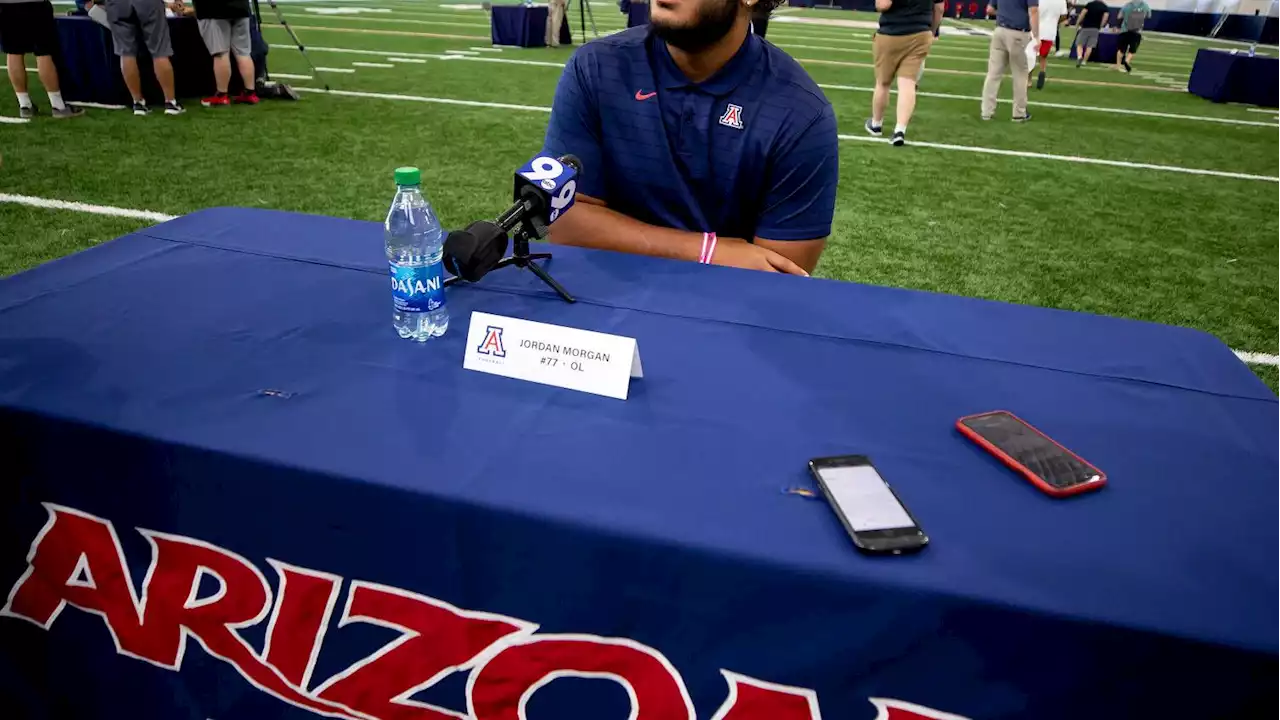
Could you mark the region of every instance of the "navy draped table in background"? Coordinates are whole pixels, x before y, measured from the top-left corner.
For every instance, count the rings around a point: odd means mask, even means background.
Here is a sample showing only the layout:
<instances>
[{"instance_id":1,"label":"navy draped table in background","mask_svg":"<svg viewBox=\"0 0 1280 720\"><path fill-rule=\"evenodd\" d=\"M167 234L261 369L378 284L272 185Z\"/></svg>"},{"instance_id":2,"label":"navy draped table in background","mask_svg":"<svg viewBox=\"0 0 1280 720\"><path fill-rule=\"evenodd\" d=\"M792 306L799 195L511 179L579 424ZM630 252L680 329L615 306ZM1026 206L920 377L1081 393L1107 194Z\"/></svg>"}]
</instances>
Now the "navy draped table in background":
<instances>
[{"instance_id":1,"label":"navy draped table in background","mask_svg":"<svg viewBox=\"0 0 1280 720\"><path fill-rule=\"evenodd\" d=\"M1206 48L1198 50L1187 90L1191 93L1216 102L1231 102L1249 104L1265 107L1277 107L1280 88L1280 61L1273 57L1249 56L1243 52L1234 53Z\"/></svg>"},{"instance_id":2,"label":"navy draped table in background","mask_svg":"<svg viewBox=\"0 0 1280 720\"><path fill-rule=\"evenodd\" d=\"M257 210L213 209L174 220L0 281L0 433L5 493L0 529L0 687L13 718L305 718L303 706L340 701L370 717L428 717L426 705L481 719L517 717L516 697L532 719L626 717L630 695L644 718L808 720L815 717L873 720L877 704L984 720L1248 717L1273 706L1277 668L1277 398L1218 340L1197 330L966 298L559 247L548 268L581 302L564 304L528 273L508 269L447 293L453 326L443 338L419 345L395 337L380 224ZM625 402L462 370L466 328L474 310L637 338L644 370ZM920 555L884 559L859 555L805 473L810 457L868 453L933 539ZM956 417L992 409L1011 409L1107 472L1111 483L1102 491L1062 501L1045 496L953 430ZM512 637L485 634L504 622Z\"/></svg>"},{"instance_id":3,"label":"navy draped table in background","mask_svg":"<svg viewBox=\"0 0 1280 720\"><path fill-rule=\"evenodd\" d=\"M120 72L118 57L114 53L110 31L85 16L63 17L56 18L61 50L59 77L64 98L71 102L89 102L112 105L128 105L133 101ZM174 53L171 59L175 76L175 92L178 98L197 98L212 95L216 90L211 57L199 34L195 17L167 18ZM151 62L144 45L138 57L144 94L151 105L162 105L164 100L151 68ZM262 39L255 21L250 21L256 76L261 78L266 69L267 47ZM238 73L232 72L230 91L235 93L242 85Z\"/></svg>"},{"instance_id":4,"label":"navy draped table in background","mask_svg":"<svg viewBox=\"0 0 1280 720\"><path fill-rule=\"evenodd\" d=\"M1116 62L1117 45L1119 33L1111 32L1100 32L1096 46L1089 56L1089 62L1112 64ZM1064 34L1062 38L1063 43L1070 41L1071 45L1069 56L1073 59L1077 59L1077 47L1075 43L1075 29L1064 26L1059 28L1059 32Z\"/></svg>"},{"instance_id":5,"label":"navy draped table in background","mask_svg":"<svg viewBox=\"0 0 1280 720\"><path fill-rule=\"evenodd\" d=\"M491 40L494 45L528 47L546 47L545 34L549 11L546 5L527 6L522 4L516 5L495 5L491 8ZM572 44L567 12L560 28L560 42L564 45Z\"/></svg>"}]
</instances>

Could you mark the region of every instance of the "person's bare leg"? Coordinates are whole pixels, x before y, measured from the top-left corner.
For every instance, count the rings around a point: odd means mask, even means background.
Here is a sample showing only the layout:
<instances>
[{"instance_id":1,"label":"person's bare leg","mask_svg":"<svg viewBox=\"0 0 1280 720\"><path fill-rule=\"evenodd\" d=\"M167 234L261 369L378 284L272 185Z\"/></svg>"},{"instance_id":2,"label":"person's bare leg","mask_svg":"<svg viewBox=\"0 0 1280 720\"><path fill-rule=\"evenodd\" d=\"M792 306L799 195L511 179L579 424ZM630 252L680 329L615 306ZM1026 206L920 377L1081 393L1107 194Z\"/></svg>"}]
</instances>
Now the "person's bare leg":
<instances>
[{"instance_id":1,"label":"person's bare leg","mask_svg":"<svg viewBox=\"0 0 1280 720\"><path fill-rule=\"evenodd\" d=\"M15 54L7 54L7 70L9 79L12 86L16 93L24 94L28 92L28 82L24 56Z\"/></svg>"},{"instance_id":2,"label":"person's bare leg","mask_svg":"<svg viewBox=\"0 0 1280 720\"><path fill-rule=\"evenodd\" d=\"M900 75L897 79L898 96L896 102L896 125L895 130L905 130L914 112L916 101L916 82L914 78Z\"/></svg>"},{"instance_id":3,"label":"person's bare leg","mask_svg":"<svg viewBox=\"0 0 1280 720\"><path fill-rule=\"evenodd\" d=\"M215 81L216 91L221 94L227 94L231 74L229 53L221 53L213 57L213 66Z\"/></svg>"},{"instance_id":4,"label":"person's bare leg","mask_svg":"<svg viewBox=\"0 0 1280 720\"><path fill-rule=\"evenodd\" d=\"M1083 52L1083 62L1086 63L1089 61L1089 57L1091 56L1093 49L1092 47L1086 47Z\"/></svg>"},{"instance_id":5,"label":"person's bare leg","mask_svg":"<svg viewBox=\"0 0 1280 720\"><path fill-rule=\"evenodd\" d=\"M873 92L872 123L874 127L882 127L884 117L890 97L890 85L886 84L882 85L877 83ZM901 98L898 103L901 104Z\"/></svg>"},{"instance_id":6,"label":"person's bare leg","mask_svg":"<svg viewBox=\"0 0 1280 720\"><path fill-rule=\"evenodd\" d=\"M1039 68L1040 72L1047 72L1047 63L1048 57L1044 56L1039 58Z\"/></svg>"},{"instance_id":7,"label":"person's bare leg","mask_svg":"<svg viewBox=\"0 0 1280 720\"><path fill-rule=\"evenodd\" d=\"M56 66L51 56L37 56L37 63L38 75L46 91L52 93L60 93L60 86Z\"/></svg>"},{"instance_id":8,"label":"person's bare leg","mask_svg":"<svg viewBox=\"0 0 1280 720\"><path fill-rule=\"evenodd\" d=\"M256 91L255 70L254 63L252 57L240 56L237 55L236 60L239 72L246 92L252 93Z\"/></svg>"},{"instance_id":9,"label":"person's bare leg","mask_svg":"<svg viewBox=\"0 0 1280 720\"><path fill-rule=\"evenodd\" d=\"M140 75L137 63L136 57L130 56L121 56L120 61L122 74L126 85L135 103L144 103L144 98L142 93Z\"/></svg>"},{"instance_id":10,"label":"person's bare leg","mask_svg":"<svg viewBox=\"0 0 1280 720\"><path fill-rule=\"evenodd\" d=\"M155 74L167 102L169 103L176 102L174 82L174 77L172 65L168 57L162 57L160 58L153 58L153 66Z\"/></svg>"}]
</instances>

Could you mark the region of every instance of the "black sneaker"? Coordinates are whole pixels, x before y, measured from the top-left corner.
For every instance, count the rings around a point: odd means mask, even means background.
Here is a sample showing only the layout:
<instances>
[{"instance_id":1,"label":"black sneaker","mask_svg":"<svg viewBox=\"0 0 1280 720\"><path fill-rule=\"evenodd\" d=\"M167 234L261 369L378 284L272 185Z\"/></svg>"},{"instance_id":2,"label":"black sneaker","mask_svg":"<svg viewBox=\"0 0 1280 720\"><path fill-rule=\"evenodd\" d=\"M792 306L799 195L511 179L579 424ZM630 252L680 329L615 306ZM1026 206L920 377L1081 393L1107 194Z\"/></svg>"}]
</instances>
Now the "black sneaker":
<instances>
[{"instance_id":1,"label":"black sneaker","mask_svg":"<svg viewBox=\"0 0 1280 720\"><path fill-rule=\"evenodd\" d=\"M867 119L864 124L864 128L867 133L873 136L879 137L882 136L882 126L874 126L871 119Z\"/></svg>"},{"instance_id":2,"label":"black sneaker","mask_svg":"<svg viewBox=\"0 0 1280 720\"><path fill-rule=\"evenodd\" d=\"M893 146L901 146L905 145L905 131L895 131L892 135L891 142Z\"/></svg>"},{"instance_id":3,"label":"black sneaker","mask_svg":"<svg viewBox=\"0 0 1280 720\"><path fill-rule=\"evenodd\" d=\"M29 106L20 106L19 111L19 117L25 119L31 119L39 113L38 108L33 104Z\"/></svg>"},{"instance_id":4,"label":"black sneaker","mask_svg":"<svg viewBox=\"0 0 1280 720\"><path fill-rule=\"evenodd\" d=\"M1014 117L1013 122L1021 123L1030 121L1032 118L1031 112L1027 111L1024 116L1020 117Z\"/></svg>"},{"instance_id":5,"label":"black sneaker","mask_svg":"<svg viewBox=\"0 0 1280 720\"><path fill-rule=\"evenodd\" d=\"M132 105L132 113L136 116L144 116L148 114L148 108L146 104L141 102L134 102Z\"/></svg>"},{"instance_id":6,"label":"black sneaker","mask_svg":"<svg viewBox=\"0 0 1280 720\"><path fill-rule=\"evenodd\" d=\"M166 102L164 108L164 113L167 115L179 115L185 112L184 108L176 101L172 101L170 102Z\"/></svg>"},{"instance_id":7,"label":"black sneaker","mask_svg":"<svg viewBox=\"0 0 1280 720\"><path fill-rule=\"evenodd\" d=\"M65 103L63 109L54 108L51 113L53 118L62 119L74 118L83 116L85 113L85 109Z\"/></svg>"},{"instance_id":8,"label":"black sneaker","mask_svg":"<svg viewBox=\"0 0 1280 720\"><path fill-rule=\"evenodd\" d=\"M1038 90L1043 89L1046 79L1046 74L1044 71L1040 71L1037 77L1036 84L1036 89Z\"/></svg>"},{"instance_id":9,"label":"black sneaker","mask_svg":"<svg viewBox=\"0 0 1280 720\"><path fill-rule=\"evenodd\" d=\"M1125 69L1126 73L1131 73L1132 69L1130 65L1127 60L1122 60L1122 64Z\"/></svg>"},{"instance_id":10,"label":"black sneaker","mask_svg":"<svg viewBox=\"0 0 1280 720\"><path fill-rule=\"evenodd\" d=\"M1083 64L1083 60L1082 59L1078 59L1076 63L1076 68L1080 68Z\"/></svg>"}]
</instances>

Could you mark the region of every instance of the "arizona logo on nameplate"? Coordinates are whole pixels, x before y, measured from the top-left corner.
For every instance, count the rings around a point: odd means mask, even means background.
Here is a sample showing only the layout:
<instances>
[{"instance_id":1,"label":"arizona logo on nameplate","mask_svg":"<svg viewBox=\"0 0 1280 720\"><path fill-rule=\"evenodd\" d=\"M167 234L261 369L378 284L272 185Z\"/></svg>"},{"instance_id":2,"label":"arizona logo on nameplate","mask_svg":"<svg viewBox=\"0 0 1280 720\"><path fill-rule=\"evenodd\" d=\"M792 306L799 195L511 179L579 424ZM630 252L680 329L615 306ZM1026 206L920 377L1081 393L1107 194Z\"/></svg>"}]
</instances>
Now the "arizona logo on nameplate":
<instances>
[{"instance_id":1,"label":"arizona logo on nameplate","mask_svg":"<svg viewBox=\"0 0 1280 720\"><path fill-rule=\"evenodd\" d=\"M625 400L628 396L630 379L643 377L637 341L631 338L478 312L472 312L463 366L467 369Z\"/></svg>"}]
</instances>

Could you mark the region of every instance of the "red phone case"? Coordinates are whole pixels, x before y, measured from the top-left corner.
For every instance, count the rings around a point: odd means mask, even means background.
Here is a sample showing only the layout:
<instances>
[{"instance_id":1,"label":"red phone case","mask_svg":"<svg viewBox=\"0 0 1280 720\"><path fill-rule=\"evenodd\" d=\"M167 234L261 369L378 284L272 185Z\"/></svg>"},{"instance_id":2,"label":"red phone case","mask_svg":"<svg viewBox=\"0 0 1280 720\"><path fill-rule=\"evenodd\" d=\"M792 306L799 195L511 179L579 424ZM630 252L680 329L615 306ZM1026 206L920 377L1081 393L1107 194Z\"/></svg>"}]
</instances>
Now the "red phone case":
<instances>
[{"instance_id":1,"label":"red phone case","mask_svg":"<svg viewBox=\"0 0 1280 720\"><path fill-rule=\"evenodd\" d=\"M956 427L964 435L985 449L1012 469L1022 475L1041 491L1053 497L1066 497L1100 489L1107 484L1107 476L1095 466L1055 441L1047 435L1009 411L997 410L962 417L956 421ZM1048 441L1064 452L1095 471L1100 479L1096 481L1083 483L1064 488L1056 488L1012 457L1008 455L974 431L964 425L964 420L998 413L1007 415Z\"/></svg>"}]
</instances>

